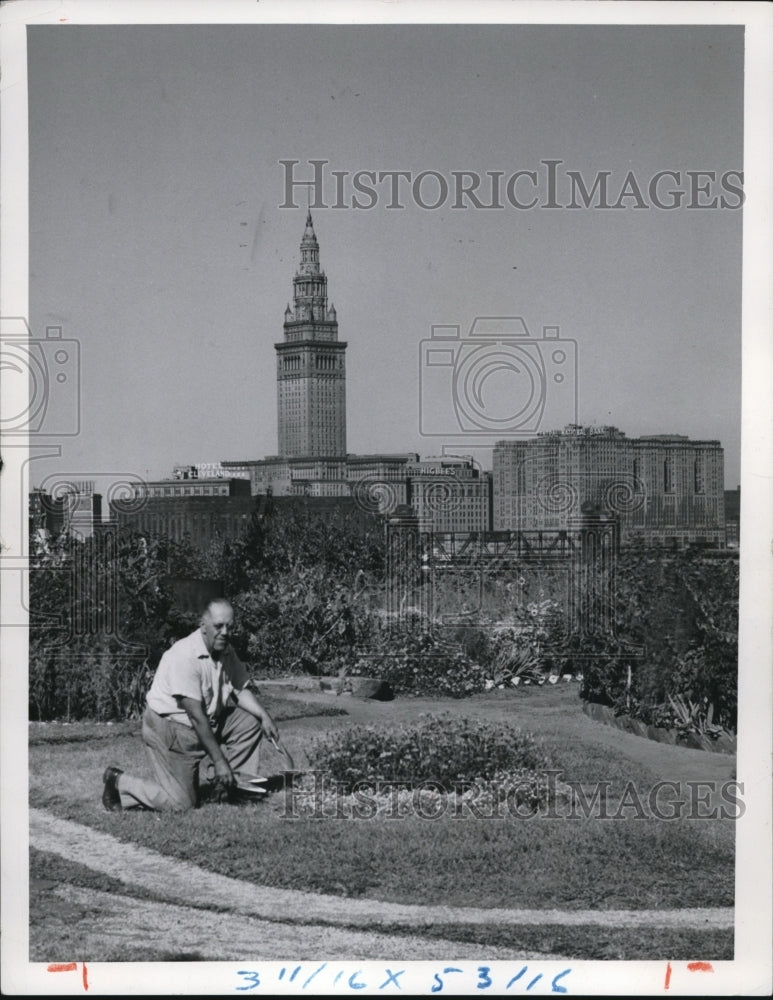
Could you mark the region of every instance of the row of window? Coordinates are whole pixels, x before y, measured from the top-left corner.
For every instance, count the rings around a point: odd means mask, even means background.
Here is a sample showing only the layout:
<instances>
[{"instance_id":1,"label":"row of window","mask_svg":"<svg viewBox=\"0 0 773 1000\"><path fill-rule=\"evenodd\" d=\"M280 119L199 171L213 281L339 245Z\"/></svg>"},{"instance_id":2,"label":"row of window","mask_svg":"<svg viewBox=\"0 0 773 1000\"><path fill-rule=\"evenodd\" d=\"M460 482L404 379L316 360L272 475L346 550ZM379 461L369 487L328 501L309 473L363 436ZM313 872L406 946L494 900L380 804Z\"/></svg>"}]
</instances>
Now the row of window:
<instances>
[{"instance_id":1,"label":"row of window","mask_svg":"<svg viewBox=\"0 0 773 1000\"><path fill-rule=\"evenodd\" d=\"M300 371L313 366L316 372L333 371L340 371L344 369L344 364L343 359L329 355L316 355L312 359L304 357L300 355L287 355L281 358L281 368L283 372ZM310 364L305 364L305 362L310 362Z\"/></svg>"},{"instance_id":2,"label":"row of window","mask_svg":"<svg viewBox=\"0 0 773 1000\"><path fill-rule=\"evenodd\" d=\"M228 496L230 487L225 486L181 486L157 488L153 488L147 493L151 497L194 496Z\"/></svg>"}]
</instances>

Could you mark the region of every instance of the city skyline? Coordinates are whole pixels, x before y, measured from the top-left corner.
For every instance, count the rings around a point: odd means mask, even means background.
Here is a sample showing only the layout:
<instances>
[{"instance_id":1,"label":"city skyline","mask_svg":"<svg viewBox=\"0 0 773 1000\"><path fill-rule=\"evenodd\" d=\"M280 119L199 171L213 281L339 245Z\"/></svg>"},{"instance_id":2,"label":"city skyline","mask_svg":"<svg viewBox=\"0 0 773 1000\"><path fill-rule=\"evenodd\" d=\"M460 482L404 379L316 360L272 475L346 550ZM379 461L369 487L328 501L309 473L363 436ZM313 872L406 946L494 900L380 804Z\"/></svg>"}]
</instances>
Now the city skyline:
<instances>
[{"instance_id":1,"label":"city skyline","mask_svg":"<svg viewBox=\"0 0 773 1000\"><path fill-rule=\"evenodd\" d=\"M279 341L307 208L303 181L323 180L308 190L320 252L347 352L347 450L354 454L443 450L443 437L422 437L420 350L435 325L459 325L463 338L478 316L523 317L533 338L547 325L576 344L577 419L582 424L616 425L632 436L672 432L723 443L728 489L740 483L740 213L732 172L742 170L743 32L733 28L450 26L357 26L333 32L329 26L32 28L29 33L31 210L31 327L39 338L50 325L80 342L81 431L64 443L59 463L40 458L31 469L36 484L52 472L165 476L176 463L263 458L278 451L273 343ZM549 170L564 206L605 176L611 205L629 188L621 207L549 210ZM372 208L357 210L355 173L383 171ZM476 197L464 196L465 209L452 208L463 171L481 178ZM676 186L683 190L681 209L657 209L650 200ZM723 197L729 208L689 210L692 199ZM484 209L494 196L491 174L501 173L500 210ZM446 178L452 189L436 211L430 205ZM679 172L680 184L667 177L651 189L652 178L666 169ZM535 172L536 185L525 174L512 189L506 183L518 171ZM650 206L641 210L629 173ZM450 450L471 450L457 432ZM435 85L430 93L421 84L430 68ZM540 204L518 210L533 193ZM689 175L713 170L715 181Z\"/></svg>"}]
</instances>

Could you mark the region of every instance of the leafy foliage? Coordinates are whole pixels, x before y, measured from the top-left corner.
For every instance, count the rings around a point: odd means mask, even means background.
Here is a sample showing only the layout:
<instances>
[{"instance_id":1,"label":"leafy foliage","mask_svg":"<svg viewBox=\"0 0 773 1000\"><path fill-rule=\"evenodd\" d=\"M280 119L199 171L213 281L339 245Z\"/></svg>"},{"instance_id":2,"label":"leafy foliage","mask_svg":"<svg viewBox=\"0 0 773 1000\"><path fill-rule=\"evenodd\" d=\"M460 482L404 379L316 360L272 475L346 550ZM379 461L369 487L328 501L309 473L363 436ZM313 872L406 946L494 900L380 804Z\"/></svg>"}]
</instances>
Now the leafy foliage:
<instances>
[{"instance_id":1,"label":"leafy foliage","mask_svg":"<svg viewBox=\"0 0 773 1000\"><path fill-rule=\"evenodd\" d=\"M30 604L30 716L37 719L134 717L142 712L145 693L164 648L196 627L199 615L178 609L170 578L221 577L238 615L234 644L239 654L259 677L347 668L353 664L358 641L365 630L374 592L378 596L378 573L383 569L383 523L377 518L344 521L298 509L274 515L270 510L254 517L244 541L202 554L185 541L148 540L130 532L81 540L65 536L37 544L31 559Z\"/></svg>"},{"instance_id":2,"label":"leafy foliage","mask_svg":"<svg viewBox=\"0 0 773 1000\"><path fill-rule=\"evenodd\" d=\"M259 676L269 677L301 672L314 674L344 672L353 666L356 648L366 634L374 599L380 604L379 592L383 589L384 527L381 518L328 517L301 509L274 514L269 507L268 512L254 518L245 540L233 548L226 570L233 594L232 602L237 612L236 643Z\"/></svg>"},{"instance_id":3,"label":"leafy foliage","mask_svg":"<svg viewBox=\"0 0 773 1000\"><path fill-rule=\"evenodd\" d=\"M530 566L522 577L500 564L482 577L474 565L446 568L436 583L444 621L457 620L455 627L417 619L397 625L385 616L385 531L383 519L375 515L328 515L299 506L273 510L270 503L260 506L243 541L201 555L186 542L148 541L128 532L106 544L105 539L34 541L30 581L30 712L33 719L136 716L142 709L145 691L163 649L196 626L197 616L178 610L168 578L218 577L236 610L235 648L258 678L305 672L316 675L357 673L386 680L398 694L432 694L462 697L523 677L539 680L549 673L583 675L581 695L654 723L663 721L672 695L698 706L704 717L713 705L713 724L734 730L737 712L738 563L719 554L628 549L620 554L613 578L592 580L578 597L615 623L615 635L603 630L568 635L562 609L567 602L566 574L555 566ZM626 643L641 646L645 655L636 658Z\"/></svg>"},{"instance_id":4,"label":"leafy foliage","mask_svg":"<svg viewBox=\"0 0 773 1000\"><path fill-rule=\"evenodd\" d=\"M737 692L738 562L732 557L689 550L669 553L656 550L625 550L619 557L606 617L615 622L615 634L574 635L551 660L557 672L572 671L584 674L580 697L612 706L650 723L662 724L669 696L682 696L705 707L712 703L714 722L734 731L737 723ZM642 656L632 655L631 644L643 650Z\"/></svg>"},{"instance_id":5,"label":"leafy foliage","mask_svg":"<svg viewBox=\"0 0 773 1000\"><path fill-rule=\"evenodd\" d=\"M357 661L353 672L364 676L381 678L386 681L398 695L441 695L455 697L464 697L485 690L487 670L470 657L462 646L442 633L431 630L418 618L398 625L383 615L371 621L371 627L367 635L367 651Z\"/></svg>"},{"instance_id":6,"label":"leafy foliage","mask_svg":"<svg viewBox=\"0 0 773 1000\"><path fill-rule=\"evenodd\" d=\"M179 633L179 621L172 612L173 597L166 584L166 576L196 573L199 567L188 545L165 541L149 542L131 533L82 540L64 535L44 543L34 542L30 574L29 693L31 718L48 719L61 717L103 719L136 717L144 708L144 696L161 653Z\"/></svg>"}]
</instances>

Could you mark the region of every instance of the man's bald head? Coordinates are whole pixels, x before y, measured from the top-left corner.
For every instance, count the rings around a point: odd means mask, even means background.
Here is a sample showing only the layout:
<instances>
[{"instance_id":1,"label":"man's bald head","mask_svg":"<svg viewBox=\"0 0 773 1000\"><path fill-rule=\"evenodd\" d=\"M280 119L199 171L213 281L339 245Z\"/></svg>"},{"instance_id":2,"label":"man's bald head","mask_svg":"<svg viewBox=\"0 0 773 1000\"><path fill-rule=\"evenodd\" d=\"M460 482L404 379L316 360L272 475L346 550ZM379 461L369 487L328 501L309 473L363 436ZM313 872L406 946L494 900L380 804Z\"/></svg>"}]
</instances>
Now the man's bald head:
<instances>
[{"instance_id":1,"label":"man's bald head","mask_svg":"<svg viewBox=\"0 0 773 1000\"><path fill-rule=\"evenodd\" d=\"M233 624L233 608L227 600L219 598L209 602L203 613L200 626L205 645L208 651L213 658L217 659L228 646L230 634Z\"/></svg>"},{"instance_id":2,"label":"man's bald head","mask_svg":"<svg viewBox=\"0 0 773 1000\"><path fill-rule=\"evenodd\" d=\"M219 610L226 609L230 610L233 614L233 607L227 599L223 598L214 598L207 604L202 613L202 619L206 617L210 617Z\"/></svg>"}]
</instances>

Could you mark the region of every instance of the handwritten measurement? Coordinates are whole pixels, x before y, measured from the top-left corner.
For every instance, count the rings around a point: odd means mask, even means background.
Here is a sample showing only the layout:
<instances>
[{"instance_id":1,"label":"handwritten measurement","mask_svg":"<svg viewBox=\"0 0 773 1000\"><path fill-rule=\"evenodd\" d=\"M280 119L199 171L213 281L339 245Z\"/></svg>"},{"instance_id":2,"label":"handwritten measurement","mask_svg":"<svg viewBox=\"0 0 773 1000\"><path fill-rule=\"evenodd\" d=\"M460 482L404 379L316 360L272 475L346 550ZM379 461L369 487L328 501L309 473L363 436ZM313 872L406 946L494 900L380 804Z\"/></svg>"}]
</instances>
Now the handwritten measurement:
<instances>
[{"instance_id":1,"label":"handwritten measurement","mask_svg":"<svg viewBox=\"0 0 773 1000\"><path fill-rule=\"evenodd\" d=\"M272 987L276 982L297 983L303 991L317 979L317 986L321 985L318 976L333 976L332 985L356 991L368 988L381 990L402 991L401 977L407 971L403 969L394 970L386 966L379 975L379 981L366 979L362 969L349 972L324 962L315 967L299 965L292 968L282 967L276 976L262 978L259 970L240 969L236 973L243 978L240 984L234 988L238 991L248 991L265 986ZM430 994L440 994L457 974L464 976L476 975L476 979L468 988L484 991L496 986L502 987L506 990L529 992L543 980L542 989L549 984L552 993L568 993L568 987L561 982L571 973L571 968L566 968L549 979L544 979L544 974L533 967L529 975L529 966L524 965L517 971L513 970L507 975L500 970L496 972L496 982L490 966L478 965L475 972L452 966L445 966L432 973L428 985ZM463 980L456 980L455 986L464 985Z\"/></svg>"}]
</instances>

